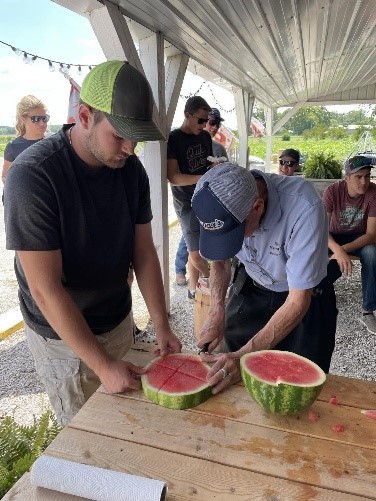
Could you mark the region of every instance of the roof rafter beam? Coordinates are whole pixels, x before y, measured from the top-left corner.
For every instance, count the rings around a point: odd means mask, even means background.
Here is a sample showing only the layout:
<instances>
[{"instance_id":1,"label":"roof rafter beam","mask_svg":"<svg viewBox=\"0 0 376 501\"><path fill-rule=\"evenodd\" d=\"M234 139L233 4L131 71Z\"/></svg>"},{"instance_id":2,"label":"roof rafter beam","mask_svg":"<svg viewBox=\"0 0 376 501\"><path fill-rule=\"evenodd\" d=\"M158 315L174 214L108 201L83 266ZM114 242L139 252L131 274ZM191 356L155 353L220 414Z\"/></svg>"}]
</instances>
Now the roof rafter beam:
<instances>
[{"instance_id":1,"label":"roof rafter beam","mask_svg":"<svg viewBox=\"0 0 376 501\"><path fill-rule=\"evenodd\" d=\"M182 86L189 60L189 56L183 53L181 53L176 55L168 57L165 64L165 74L166 84L165 97L167 112L167 129L169 130L172 124L175 112Z\"/></svg>"},{"instance_id":2,"label":"roof rafter beam","mask_svg":"<svg viewBox=\"0 0 376 501\"><path fill-rule=\"evenodd\" d=\"M287 70L286 66L275 39L273 34L270 28L270 24L260 4L259 0L252 0L253 5L257 13L261 18L265 28L268 34L271 45L279 63L280 70L285 70L282 72L283 76L287 76L286 80L291 89L293 89L295 93L295 89L292 79L290 75ZM276 25L278 24L276 21ZM295 95L297 99L296 93Z\"/></svg>"},{"instance_id":3,"label":"roof rafter beam","mask_svg":"<svg viewBox=\"0 0 376 501\"><path fill-rule=\"evenodd\" d=\"M365 44L370 38L372 36L372 32L374 31L375 26L371 23L366 33L363 34L361 43L357 45L354 55L352 56L352 60L347 66L347 70L343 75L341 79L337 82L337 86L334 91L337 91L339 86L342 84L342 87L345 79L349 72L353 71L354 67L354 61L359 53L361 51L362 51ZM358 67L358 72L360 71Z\"/></svg>"},{"instance_id":4,"label":"roof rafter beam","mask_svg":"<svg viewBox=\"0 0 376 501\"><path fill-rule=\"evenodd\" d=\"M321 79L323 64L326 47L326 45L328 34L328 30L330 15L330 9L334 0L326 0L324 7L324 16L322 32L323 33L322 37L320 41L321 46L320 47L320 52L318 68L317 73L318 89L319 91L319 87Z\"/></svg>"},{"instance_id":5,"label":"roof rafter beam","mask_svg":"<svg viewBox=\"0 0 376 501\"><path fill-rule=\"evenodd\" d=\"M297 0L291 0L291 5L293 13L294 20L296 31L298 35L299 48L298 46L300 57L302 70L302 74L306 96L307 98L307 78L306 65L304 51L303 37L302 33L300 16L300 12L297 6Z\"/></svg>"},{"instance_id":6,"label":"roof rafter beam","mask_svg":"<svg viewBox=\"0 0 376 501\"><path fill-rule=\"evenodd\" d=\"M291 117L295 115L298 110L305 104L306 104L306 101L302 101L298 103L297 103L289 110L287 112L274 126L272 130L272 135L275 135L285 124Z\"/></svg>"},{"instance_id":7,"label":"roof rafter beam","mask_svg":"<svg viewBox=\"0 0 376 501\"><path fill-rule=\"evenodd\" d=\"M326 87L326 91L323 90L324 94L329 88L331 88L334 77L337 76L337 69L340 61L342 57L349 39L354 23L362 2L362 0L357 0L352 12L350 21L347 27L345 36L343 37L343 41L337 58L337 62L332 70L332 76Z\"/></svg>"}]
</instances>

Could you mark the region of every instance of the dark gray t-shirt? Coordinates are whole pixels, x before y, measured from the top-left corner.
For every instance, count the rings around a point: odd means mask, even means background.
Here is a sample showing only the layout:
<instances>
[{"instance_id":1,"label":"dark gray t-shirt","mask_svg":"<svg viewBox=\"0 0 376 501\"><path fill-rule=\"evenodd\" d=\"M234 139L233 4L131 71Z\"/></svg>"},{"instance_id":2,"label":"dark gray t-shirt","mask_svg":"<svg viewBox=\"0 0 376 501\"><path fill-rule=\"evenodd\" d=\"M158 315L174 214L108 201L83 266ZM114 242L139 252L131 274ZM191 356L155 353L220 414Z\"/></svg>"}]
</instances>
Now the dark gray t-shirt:
<instances>
[{"instance_id":1,"label":"dark gray t-shirt","mask_svg":"<svg viewBox=\"0 0 376 501\"><path fill-rule=\"evenodd\" d=\"M70 147L63 131L70 126L65 126L60 132L28 148L27 154L21 154L14 162L8 174L5 189L5 216L7 249L36 251L61 250L63 269L62 283L77 305L94 333L100 334L111 330L127 316L131 308L131 296L127 281L128 269L133 256L135 224L145 224L152 220L149 181L145 170L135 155L130 157L122 169L112 169L105 166L98 170L93 170L83 163ZM19 285L20 306L26 323L34 330L45 337L58 338L40 311L30 293L20 262L15 258L15 270Z\"/></svg>"}]
</instances>

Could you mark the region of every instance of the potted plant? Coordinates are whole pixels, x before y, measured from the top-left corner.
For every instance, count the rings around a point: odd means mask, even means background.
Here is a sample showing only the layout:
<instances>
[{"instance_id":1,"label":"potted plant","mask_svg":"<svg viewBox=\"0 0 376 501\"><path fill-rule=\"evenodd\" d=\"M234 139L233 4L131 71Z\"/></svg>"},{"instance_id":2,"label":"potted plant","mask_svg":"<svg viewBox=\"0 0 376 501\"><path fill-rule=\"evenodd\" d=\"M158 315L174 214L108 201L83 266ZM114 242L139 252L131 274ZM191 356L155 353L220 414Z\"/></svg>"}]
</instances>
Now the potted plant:
<instances>
[{"instance_id":1,"label":"potted plant","mask_svg":"<svg viewBox=\"0 0 376 501\"><path fill-rule=\"evenodd\" d=\"M342 179L342 163L335 158L333 153L326 154L321 152L319 153L315 153L309 156L304 165L304 172L303 170L304 177L310 179L318 193L322 196L322 194L326 188L328 186L332 183L334 179Z\"/></svg>"}]
</instances>

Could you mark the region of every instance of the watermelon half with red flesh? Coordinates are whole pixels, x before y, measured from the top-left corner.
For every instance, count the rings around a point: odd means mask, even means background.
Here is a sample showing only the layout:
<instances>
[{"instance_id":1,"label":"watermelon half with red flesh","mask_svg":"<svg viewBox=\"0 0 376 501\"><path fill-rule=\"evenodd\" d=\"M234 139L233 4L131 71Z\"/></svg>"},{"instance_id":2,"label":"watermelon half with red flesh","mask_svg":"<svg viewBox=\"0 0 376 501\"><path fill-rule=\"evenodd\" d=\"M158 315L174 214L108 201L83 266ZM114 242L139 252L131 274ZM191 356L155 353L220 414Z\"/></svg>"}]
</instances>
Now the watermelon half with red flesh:
<instances>
[{"instance_id":1,"label":"watermelon half with red flesh","mask_svg":"<svg viewBox=\"0 0 376 501\"><path fill-rule=\"evenodd\" d=\"M321 391L326 380L326 374L319 366L306 358L290 352L274 350L265 350L246 354L241 357L240 362L242 377L247 390L254 400L268 412L285 415L293 415L308 409L316 399Z\"/></svg>"},{"instance_id":2,"label":"watermelon half with red flesh","mask_svg":"<svg viewBox=\"0 0 376 501\"><path fill-rule=\"evenodd\" d=\"M212 395L211 387L206 380L207 374L210 369L209 365L203 362L200 356L190 354L178 353L156 358L146 366L147 372L141 376L142 389L147 398L157 404L168 408L177 409L184 409L196 406L208 399Z\"/></svg>"}]
</instances>

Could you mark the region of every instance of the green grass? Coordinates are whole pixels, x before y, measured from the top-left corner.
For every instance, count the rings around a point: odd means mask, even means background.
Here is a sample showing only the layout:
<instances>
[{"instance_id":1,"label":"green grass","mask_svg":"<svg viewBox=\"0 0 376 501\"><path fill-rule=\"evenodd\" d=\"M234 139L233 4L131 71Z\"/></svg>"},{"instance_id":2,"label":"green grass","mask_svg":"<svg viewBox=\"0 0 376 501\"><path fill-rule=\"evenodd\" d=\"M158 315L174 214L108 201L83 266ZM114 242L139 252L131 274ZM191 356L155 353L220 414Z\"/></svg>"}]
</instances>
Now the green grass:
<instances>
[{"instance_id":1,"label":"green grass","mask_svg":"<svg viewBox=\"0 0 376 501\"><path fill-rule=\"evenodd\" d=\"M280 136L275 136L273 139L273 145L272 152L277 154L279 150L287 148L294 148L300 150L302 155L308 155L315 153L324 153L326 154L333 153L336 159L343 161L351 152L356 147L356 142L350 136L347 138L339 140L325 139L320 140L314 139L306 139L301 136L291 136L291 141L283 141ZM250 154L266 159L266 138L250 138L249 142ZM8 135L0 135L0 156L3 156L4 149L6 145L13 137Z\"/></svg>"},{"instance_id":2,"label":"green grass","mask_svg":"<svg viewBox=\"0 0 376 501\"><path fill-rule=\"evenodd\" d=\"M0 156L3 157L4 155L4 150L6 145L9 141L15 137L16 136L4 135L0 135Z\"/></svg>"},{"instance_id":3,"label":"green grass","mask_svg":"<svg viewBox=\"0 0 376 501\"><path fill-rule=\"evenodd\" d=\"M290 148L298 149L302 155L307 156L311 155L315 153L334 154L334 157L340 161L344 161L354 149L357 143L350 137L338 140L328 139L324 139L320 140L316 139L306 139L301 136L291 136L291 141L283 141L278 135L273 138L272 154L277 154L279 150ZM250 138L249 143L249 151L250 155L254 155L266 159L266 138Z\"/></svg>"}]
</instances>

